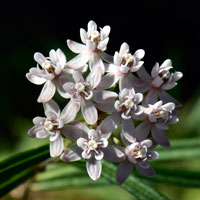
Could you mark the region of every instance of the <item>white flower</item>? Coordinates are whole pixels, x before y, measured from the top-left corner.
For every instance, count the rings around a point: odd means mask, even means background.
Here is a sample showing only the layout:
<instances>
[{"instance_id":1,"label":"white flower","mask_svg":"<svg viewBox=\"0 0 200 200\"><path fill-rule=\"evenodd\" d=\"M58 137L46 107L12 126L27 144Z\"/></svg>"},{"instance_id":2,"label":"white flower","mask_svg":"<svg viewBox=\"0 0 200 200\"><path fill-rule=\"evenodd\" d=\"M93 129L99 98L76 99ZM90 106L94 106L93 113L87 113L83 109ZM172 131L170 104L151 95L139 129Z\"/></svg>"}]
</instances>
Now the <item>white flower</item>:
<instances>
[{"instance_id":1,"label":"white flower","mask_svg":"<svg viewBox=\"0 0 200 200\"><path fill-rule=\"evenodd\" d=\"M114 59L114 63L107 66L107 68L106 72L108 72L102 79L101 83L98 87L102 89L106 89L111 87L114 86L119 80L119 86L120 90L125 89L123 88L132 89L133 87L133 83L132 85L133 80L132 73L138 71L142 66L144 62L140 60L144 57L145 52L141 49L137 50L133 56L129 51L129 46L127 43L123 43L120 48L120 52L115 52Z\"/></svg>"},{"instance_id":2,"label":"white flower","mask_svg":"<svg viewBox=\"0 0 200 200\"><path fill-rule=\"evenodd\" d=\"M104 74L105 70L105 68L102 60L103 58L106 62L107 61L113 60L103 51L105 51L109 40L110 26L105 26L99 31L97 30L97 26L95 22L91 20L88 24L88 28L87 33L85 30L81 28L80 31L80 36L83 43L83 44L78 43L71 40L67 40L68 47L75 53L76 53L80 54L74 58L67 63L67 65L73 69L80 70L89 60L89 66L91 71L95 70L97 68L101 69L100 70L101 74Z\"/></svg>"},{"instance_id":3,"label":"white flower","mask_svg":"<svg viewBox=\"0 0 200 200\"><path fill-rule=\"evenodd\" d=\"M58 92L64 97L66 97L63 91L62 85L66 80L70 79L69 73L73 73L71 69L64 69L64 68L66 64L66 58L63 52L59 49L55 50L51 50L49 54L49 57L45 57L40 53L38 53L38 52L34 54L34 58L37 63L37 67L31 68L29 72L30 73L25 74L29 81L37 85L40 85L45 83L38 99L38 102L46 102L50 100L54 95L57 87ZM62 77L62 83L57 79L59 78L57 77Z\"/></svg>"},{"instance_id":4,"label":"white flower","mask_svg":"<svg viewBox=\"0 0 200 200\"><path fill-rule=\"evenodd\" d=\"M125 159L125 156L123 152L116 146L108 146L108 135L101 134L99 130L99 127L97 127L97 130L91 129L79 122L75 122L75 124L66 126L65 136L73 141L77 143L77 145L75 145L66 150L61 156L61 160L62 160L66 162L71 162L81 160L82 158L86 159L86 165L87 171L91 179L96 180L100 177L102 168L101 160L105 157L107 159L115 162L119 162Z\"/></svg>"},{"instance_id":5,"label":"white flower","mask_svg":"<svg viewBox=\"0 0 200 200\"><path fill-rule=\"evenodd\" d=\"M154 160L158 159L159 154L157 152L153 151L152 152L153 147L152 145L152 141L148 139L145 139L147 140L131 142L127 140L125 140L123 141L125 146L126 146L124 150L125 153L127 157L127 159L119 164L116 175L117 181L120 184L122 184L128 177L132 171L134 166L135 166L138 171L145 176L150 177L151 177L155 176L155 172L148 161L149 160Z\"/></svg>"},{"instance_id":6,"label":"white flower","mask_svg":"<svg viewBox=\"0 0 200 200\"><path fill-rule=\"evenodd\" d=\"M100 80L100 77L95 77L94 72L91 72L85 80L84 79L80 71L75 71L72 75L74 79L74 82L69 82L65 83L63 87L64 89L71 99L71 102L78 105L80 107L81 107L82 114L84 118L88 124L94 124L96 123L98 119L98 115L97 108L102 111L104 112L108 112L112 111L114 107L113 108L114 101L117 96L118 95L114 92L101 90L95 90L95 89L98 84ZM78 110L74 110L74 112L78 112Z\"/></svg>"},{"instance_id":7,"label":"white flower","mask_svg":"<svg viewBox=\"0 0 200 200\"><path fill-rule=\"evenodd\" d=\"M50 141L50 153L51 157L56 157L60 155L64 149L64 140L61 134L62 133L63 134L65 130L64 128L65 126L64 124L70 122L74 120L76 116L76 114L73 109L75 107L68 103L61 113L59 108L56 102L52 100L48 102L43 104L44 106L45 113L46 117L35 117L33 120L34 125L28 132L29 137L44 138L49 137Z\"/></svg>"},{"instance_id":8,"label":"white flower","mask_svg":"<svg viewBox=\"0 0 200 200\"><path fill-rule=\"evenodd\" d=\"M151 131L152 137L155 142L163 146L170 146L170 144L163 130L167 130L169 124L174 124L178 122L179 120L176 115L175 104L171 102L163 105L163 101L159 101L152 105L150 104L144 109L144 113L147 115L143 117L145 121L139 124L136 128L134 134L134 136L140 140L146 139L150 131Z\"/></svg>"},{"instance_id":9,"label":"white flower","mask_svg":"<svg viewBox=\"0 0 200 200\"><path fill-rule=\"evenodd\" d=\"M169 70L173 68L172 63L170 59L166 59L160 67L158 63L156 63L151 72L151 77L148 73L143 66L137 73L141 80L137 78L134 76L133 84L136 90L139 91L144 92L149 90L144 100L144 105L153 104L157 102L159 97L164 103L171 102L175 102L176 106L180 106L181 105L178 101L168 94L165 90L169 90L173 88L177 85L177 81L182 78L183 74L180 72L176 72L172 73L171 74Z\"/></svg>"}]
</instances>

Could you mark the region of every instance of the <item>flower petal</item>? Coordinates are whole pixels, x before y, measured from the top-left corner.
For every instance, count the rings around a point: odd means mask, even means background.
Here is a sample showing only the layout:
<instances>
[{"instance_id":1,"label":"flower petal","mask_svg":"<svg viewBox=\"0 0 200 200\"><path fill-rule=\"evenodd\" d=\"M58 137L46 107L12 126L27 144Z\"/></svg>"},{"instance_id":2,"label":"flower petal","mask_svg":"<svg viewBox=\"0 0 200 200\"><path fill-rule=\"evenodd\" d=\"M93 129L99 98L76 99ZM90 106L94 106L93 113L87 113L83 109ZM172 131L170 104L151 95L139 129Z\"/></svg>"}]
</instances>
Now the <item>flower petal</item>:
<instances>
[{"instance_id":1,"label":"flower petal","mask_svg":"<svg viewBox=\"0 0 200 200\"><path fill-rule=\"evenodd\" d=\"M119 184L123 184L128 177L131 173L133 169L133 167L134 165L128 161L123 161L125 162L121 162L118 167L117 170L116 175L117 183Z\"/></svg>"},{"instance_id":2,"label":"flower petal","mask_svg":"<svg viewBox=\"0 0 200 200\"><path fill-rule=\"evenodd\" d=\"M97 151L99 152L94 154L95 159L100 161L101 160L104 158L104 153L100 150Z\"/></svg>"},{"instance_id":3,"label":"flower petal","mask_svg":"<svg viewBox=\"0 0 200 200\"><path fill-rule=\"evenodd\" d=\"M141 167L137 162L136 167L137 171L138 171L143 175L149 177L154 177L156 174L154 170L151 166L151 165L147 168L145 168Z\"/></svg>"},{"instance_id":4,"label":"flower petal","mask_svg":"<svg viewBox=\"0 0 200 200\"><path fill-rule=\"evenodd\" d=\"M51 157L56 157L60 155L64 149L64 140L62 136L59 136L57 139L51 142L50 143L50 153Z\"/></svg>"},{"instance_id":5,"label":"flower petal","mask_svg":"<svg viewBox=\"0 0 200 200\"><path fill-rule=\"evenodd\" d=\"M88 124L95 124L97 122L98 116L97 110L93 103L91 101L87 101L83 100L81 102L81 108L82 114L84 118Z\"/></svg>"},{"instance_id":6,"label":"flower petal","mask_svg":"<svg viewBox=\"0 0 200 200\"><path fill-rule=\"evenodd\" d=\"M77 142L77 146L83 149L85 149L87 141L87 139L81 137L79 138L78 138Z\"/></svg>"},{"instance_id":7,"label":"flower petal","mask_svg":"<svg viewBox=\"0 0 200 200\"><path fill-rule=\"evenodd\" d=\"M90 153L92 152L87 152L86 148L82 153L82 158L86 159L90 159L92 154Z\"/></svg>"},{"instance_id":8,"label":"flower petal","mask_svg":"<svg viewBox=\"0 0 200 200\"><path fill-rule=\"evenodd\" d=\"M111 91L99 90L94 90L93 93L93 100L98 103L102 104L106 104L115 100L118 95L117 94L117 93Z\"/></svg>"},{"instance_id":9,"label":"flower petal","mask_svg":"<svg viewBox=\"0 0 200 200\"><path fill-rule=\"evenodd\" d=\"M109 36L111 29L111 27L107 25L105 26L101 29L101 40L103 40L107 37Z\"/></svg>"},{"instance_id":10,"label":"flower petal","mask_svg":"<svg viewBox=\"0 0 200 200\"><path fill-rule=\"evenodd\" d=\"M34 84L39 85L41 85L45 83L46 81L46 79L42 78L30 73L27 73L26 76L28 80Z\"/></svg>"},{"instance_id":11,"label":"flower petal","mask_svg":"<svg viewBox=\"0 0 200 200\"><path fill-rule=\"evenodd\" d=\"M54 100L51 100L45 103L43 103L44 110L47 117L48 117L48 113L53 113L58 117L60 114L60 109L58 105Z\"/></svg>"},{"instance_id":12,"label":"flower petal","mask_svg":"<svg viewBox=\"0 0 200 200\"><path fill-rule=\"evenodd\" d=\"M100 177L102 169L102 166L101 161L97 160L93 158L90 159L86 161L86 166L88 174L92 180L96 180Z\"/></svg>"},{"instance_id":13,"label":"flower petal","mask_svg":"<svg viewBox=\"0 0 200 200\"><path fill-rule=\"evenodd\" d=\"M105 135L105 138L109 137L113 130L117 128L121 121L121 117L120 114L121 113L115 112L110 115L111 116L106 117L98 127L98 130L101 135L102 133L103 138Z\"/></svg>"},{"instance_id":14,"label":"flower petal","mask_svg":"<svg viewBox=\"0 0 200 200\"><path fill-rule=\"evenodd\" d=\"M42 127L44 126L37 125L33 126L30 130L29 128L28 134L29 136L35 138L38 131L40 131L44 128Z\"/></svg>"},{"instance_id":15,"label":"flower petal","mask_svg":"<svg viewBox=\"0 0 200 200\"><path fill-rule=\"evenodd\" d=\"M137 72L138 77L144 81L151 81L152 79L153 78L149 75L144 66L142 66Z\"/></svg>"},{"instance_id":16,"label":"flower petal","mask_svg":"<svg viewBox=\"0 0 200 200\"><path fill-rule=\"evenodd\" d=\"M67 42L67 44L71 51L75 53L82 53L86 50L86 46L82 44L76 42L68 39Z\"/></svg>"},{"instance_id":17,"label":"flower petal","mask_svg":"<svg viewBox=\"0 0 200 200\"><path fill-rule=\"evenodd\" d=\"M95 101L95 104L96 108L97 108L101 111L108 113L111 113L115 111L115 109L113 105L114 105L115 101L113 101L115 100L111 101L105 104L96 103Z\"/></svg>"},{"instance_id":18,"label":"flower petal","mask_svg":"<svg viewBox=\"0 0 200 200\"><path fill-rule=\"evenodd\" d=\"M62 160L66 162L72 162L77 161L82 159L81 152L82 154L82 149L78 147L75 145L76 146L72 146L62 153L62 154L60 158Z\"/></svg>"},{"instance_id":19,"label":"flower petal","mask_svg":"<svg viewBox=\"0 0 200 200\"><path fill-rule=\"evenodd\" d=\"M75 119L80 108L80 103L78 102L70 101L64 108L61 113L60 117L61 121L62 119L64 124L67 123L68 123L74 120Z\"/></svg>"},{"instance_id":20,"label":"flower petal","mask_svg":"<svg viewBox=\"0 0 200 200\"><path fill-rule=\"evenodd\" d=\"M46 118L44 117L38 117L40 116L33 118L33 123L36 125L40 125L40 123L45 121Z\"/></svg>"},{"instance_id":21,"label":"flower petal","mask_svg":"<svg viewBox=\"0 0 200 200\"><path fill-rule=\"evenodd\" d=\"M108 36L107 38L99 42L99 44L97 46L98 49L102 51L105 51L107 49L107 45L109 41L109 40Z\"/></svg>"},{"instance_id":22,"label":"flower petal","mask_svg":"<svg viewBox=\"0 0 200 200\"><path fill-rule=\"evenodd\" d=\"M113 62L113 56L110 55L105 52L101 52L100 55L102 59L106 62L111 63Z\"/></svg>"},{"instance_id":23,"label":"flower petal","mask_svg":"<svg viewBox=\"0 0 200 200\"><path fill-rule=\"evenodd\" d=\"M116 145L112 145L111 147L110 145L105 148L101 150L104 152L104 159L105 159L112 162L120 162L124 160L125 160L125 155L123 151L123 148Z\"/></svg>"},{"instance_id":24,"label":"flower petal","mask_svg":"<svg viewBox=\"0 0 200 200\"><path fill-rule=\"evenodd\" d=\"M48 101L54 96L56 89L56 88L53 82L49 80L48 80L43 87L39 97L38 96L38 100L36 100L40 103L42 102L46 102Z\"/></svg>"},{"instance_id":25,"label":"flower petal","mask_svg":"<svg viewBox=\"0 0 200 200\"><path fill-rule=\"evenodd\" d=\"M40 139L48 137L49 135L48 131L43 128L43 129L40 130L36 132L36 138L40 138Z\"/></svg>"},{"instance_id":26,"label":"flower petal","mask_svg":"<svg viewBox=\"0 0 200 200\"><path fill-rule=\"evenodd\" d=\"M83 123L75 120L72 122L72 126L73 125L78 128L82 130L86 136L88 135L88 131L91 130Z\"/></svg>"},{"instance_id":27,"label":"flower petal","mask_svg":"<svg viewBox=\"0 0 200 200\"><path fill-rule=\"evenodd\" d=\"M101 80L102 72L100 68L98 67L96 68L94 68L92 72L90 72L86 79L86 82L90 83L90 88L94 89L95 88L98 86Z\"/></svg>"},{"instance_id":28,"label":"flower petal","mask_svg":"<svg viewBox=\"0 0 200 200\"><path fill-rule=\"evenodd\" d=\"M150 151L148 154L148 159L151 160L157 160L159 156L159 154L155 151Z\"/></svg>"},{"instance_id":29,"label":"flower petal","mask_svg":"<svg viewBox=\"0 0 200 200\"><path fill-rule=\"evenodd\" d=\"M89 33L97 30L97 24L92 20L91 19L88 23L88 31Z\"/></svg>"},{"instance_id":30,"label":"flower petal","mask_svg":"<svg viewBox=\"0 0 200 200\"><path fill-rule=\"evenodd\" d=\"M79 69L85 65L88 61L89 59L89 55L85 53L82 53L78 55L72 59L68 61L66 65L70 68L78 70Z\"/></svg>"},{"instance_id":31,"label":"flower petal","mask_svg":"<svg viewBox=\"0 0 200 200\"><path fill-rule=\"evenodd\" d=\"M151 89L147 94L144 99L144 105L153 104L157 102L158 100L158 90L156 89Z\"/></svg>"},{"instance_id":32,"label":"flower petal","mask_svg":"<svg viewBox=\"0 0 200 200\"><path fill-rule=\"evenodd\" d=\"M87 136L84 131L83 131L79 128L72 125L65 125L61 130L62 134L67 138L72 141L75 142L79 139L77 138L84 137L82 138L87 138Z\"/></svg>"},{"instance_id":33,"label":"flower petal","mask_svg":"<svg viewBox=\"0 0 200 200\"><path fill-rule=\"evenodd\" d=\"M156 142L162 146L167 147L171 146L170 145L169 141L168 140L168 139L163 131L159 130L154 127L152 127L151 133L152 131L152 136L155 141Z\"/></svg>"},{"instance_id":34,"label":"flower petal","mask_svg":"<svg viewBox=\"0 0 200 200\"><path fill-rule=\"evenodd\" d=\"M74 71L73 75L72 73L73 78L76 83L83 82L84 82L84 79L81 72L79 71Z\"/></svg>"},{"instance_id":35,"label":"flower petal","mask_svg":"<svg viewBox=\"0 0 200 200\"><path fill-rule=\"evenodd\" d=\"M133 89L134 88L132 82L133 84L133 75L130 73L126 74L124 74L123 78L122 76L119 82L119 85L120 91L124 89L125 88L129 90Z\"/></svg>"},{"instance_id":36,"label":"flower petal","mask_svg":"<svg viewBox=\"0 0 200 200\"><path fill-rule=\"evenodd\" d=\"M143 146L146 146L147 148L151 147L153 143L152 140L148 139L142 141L139 143Z\"/></svg>"},{"instance_id":37,"label":"flower petal","mask_svg":"<svg viewBox=\"0 0 200 200\"><path fill-rule=\"evenodd\" d=\"M34 60L41 65L43 64L43 62L47 59L42 55L44 54L38 53L40 52L36 52L34 55Z\"/></svg>"},{"instance_id":38,"label":"flower petal","mask_svg":"<svg viewBox=\"0 0 200 200\"><path fill-rule=\"evenodd\" d=\"M150 125L147 121L140 123L135 129L134 133L134 137L138 140L136 141L141 141L147 138L148 135L150 131L151 126Z\"/></svg>"},{"instance_id":39,"label":"flower petal","mask_svg":"<svg viewBox=\"0 0 200 200\"><path fill-rule=\"evenodd\" d=\"M134 134L134 128L135 130L134 124L132 119L123 120L125 119L122 120L122 125L121 132L124 138L130 142L134 142L135 141Z\"/></svg>"},{"instance_id":40,"label":"flower petal","mask_svg":"<svg viewBox=\"0 0 200 200\"><path fill-rule=\"evenodd\" d=\"M145 51L143 49L139 49L134 53L134 57L135 56L137 60L141 60L144 56L145 55Z\"/></svg>"},{"instance_id":41,"label":"flower petal","mask_svg":"<svg viewBox=\"0 0 200 200\"><path fill-rule=\"evenodd\" d=\"M120 49L119 53L122 57L125 53L126 55L129 51L129 45L128 44L124 42L121 46Z\"/></svg>"},{"instance_id":42,"label":"flower petal","mask_svg":"<svg viewBox=\"0 0 200 200\"><path fill-rule=\"evenodd\" d=\"M85 29L81 28L80 31L80 36L81 40L85 45L87 37L87 33L86 33Z\"/></svg>"}]
</instances>

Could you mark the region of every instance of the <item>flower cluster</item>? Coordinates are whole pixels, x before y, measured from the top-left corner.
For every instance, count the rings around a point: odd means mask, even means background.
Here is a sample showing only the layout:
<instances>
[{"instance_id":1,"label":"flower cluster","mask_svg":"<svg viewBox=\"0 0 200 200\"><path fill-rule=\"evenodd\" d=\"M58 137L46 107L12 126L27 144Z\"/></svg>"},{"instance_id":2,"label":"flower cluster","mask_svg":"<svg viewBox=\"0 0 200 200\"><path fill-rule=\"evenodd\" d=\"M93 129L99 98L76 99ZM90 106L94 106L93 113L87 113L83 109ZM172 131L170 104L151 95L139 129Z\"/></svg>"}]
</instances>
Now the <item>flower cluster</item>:
<instances>
[{"instance_id":1,"label":"flower cluster","mask_svg":"<svg viewBox=\"0 0 200 200\"><path fill-rule=\"evenodd\" d=\"M105 26L99 29L94 21L89 21L87 31L81 28L80 31L81 44L71 40L67 40L67 44L70 50L78 55L68 61L63 52L59 49L50 51L49 56L45 57L40 53L35 53L34 58L38 65L30 69L26 76L28 80L37 85L44 85L38 98L38 102L43 104L45 117L35 117L33 120L34 125L28 132L29 136L37 138L44 138L49 137L50 143L50 153L51 157L57 157L66 162L72 162L84 159L86 160L86 169L91 179L96 180L100 177L102 168L101 161L103 158L112 162L120 162L116 174L117 183L121 184L128 178L134 166L138 172L146 176L151 177L155 176L155 172L152 167L149 161L158 159L158 153L153 150L157 144L168 148L170 145L164 131L168 129L168 124L174 124L178 122L177 109L181 104L166 92L176 86L178 81L182 76L182 72L169 72L172 68L172 62L168 59L163 62L160 67L157 62L151 71L151 75L145 70L143 58L145 54L144 50L140 49L132 54L127 43L123 43L118 51L112 56L106 53L107 45L109 40L110 26ZM52 99L56 91L66 100L67 104L61 112L57 103ZM81 118L77 119L77 113L83 114ZM65 140L71 141L65 146Z\"/></svg>"}]
</instances>

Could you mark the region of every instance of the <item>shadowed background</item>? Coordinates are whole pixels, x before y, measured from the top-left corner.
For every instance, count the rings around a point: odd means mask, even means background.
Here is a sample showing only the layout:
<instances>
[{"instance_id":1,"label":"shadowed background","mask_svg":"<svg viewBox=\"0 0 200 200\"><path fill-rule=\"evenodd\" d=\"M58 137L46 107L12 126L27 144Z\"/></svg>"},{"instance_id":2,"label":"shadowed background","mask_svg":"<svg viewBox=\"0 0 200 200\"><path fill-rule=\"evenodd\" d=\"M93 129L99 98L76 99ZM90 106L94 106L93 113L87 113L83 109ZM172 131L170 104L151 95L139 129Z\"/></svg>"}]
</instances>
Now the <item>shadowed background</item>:
<instances>
[{"instance_id":1,"label":"shadowed background","mask_svg":"<svg viewBox=\"0 0 200 200\"><path fill-rule=\"evenodd\" d=\"M0 104L1 108L0 123L1 130L0 137L0 159L17 151L30 148L32 141L27 137L26 132L32 125L32 118L39 115L43 117L43 112L42 105L36 102L42 87L31 83L24 77L30 68L35 66L36 62L33 59L33 54L38 51L47 56L50 50L60 48L65 52L68 59L72 57L72 54L68 54L68 49L66 43L66 39L71 39L80 43L80 28L87 29L87 24L90 19L94 20L100 28L106 25L110 25L111 29L110 40L108 45L107 52L111 54L119 50L121 43L126 42L130 45L130 49L133 54L139 48L145 49L145 67L150 71L153 66L156 62L162 63L167 57L171 59L175 70L183 72L184 76L179 82L178 86L170 92L184 105L191 101L195 103L195 99L198 95L200 82L199 75L199 63L200 29L200 17L199 8L194 2L190 4L176 1L172 3L164 1L144 1L120 2L113 2L108 6L108 2L98 1L84 1L84 3L74 2L70 1L41 3L34 1L29 2L25 4L18 1L6 1L1 6L0 18L1 24L1 60L0 64L1 68L1 93ZM58 102L64 106L66 101L57 97Z\"/></svg>"}]
</instances>

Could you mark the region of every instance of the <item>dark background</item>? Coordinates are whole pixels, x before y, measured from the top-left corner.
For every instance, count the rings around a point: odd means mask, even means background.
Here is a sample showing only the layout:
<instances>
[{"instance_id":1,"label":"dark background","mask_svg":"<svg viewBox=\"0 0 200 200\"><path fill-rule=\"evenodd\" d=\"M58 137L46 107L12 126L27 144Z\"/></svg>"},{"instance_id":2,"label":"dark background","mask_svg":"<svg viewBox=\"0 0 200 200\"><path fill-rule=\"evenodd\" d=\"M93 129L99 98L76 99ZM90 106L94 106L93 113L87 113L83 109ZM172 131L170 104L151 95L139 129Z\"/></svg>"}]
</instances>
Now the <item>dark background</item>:
<instances>
[{"instance_id":1,"label":"dark background","mask_svg":"<svg viewBox=\"0 0 200 200\"><path fill-rule=\"evenodd\" d=\"M111 25L111 30L110 39L107 52L111 54L119 50L120 46L123 42L127 42L130 46L132 53L142 47L146 53L144 60L149 71L156 62L162 63L167 58L172 59L174 70L181 70L184 74L183 80L179 81L178 89L173 91L175 97L177 97L183 104L197 93L200 81L199 74L200 19L200 15L199 6L193 2L163 1L147 1L83 1L80 3L77 1L52 1L42 2L32 1L24 3L19 1L4 1L1 6L0 18L1 24L1 31L0 44L1 52L0 57L1 77L0 81L1 87L1 96L0 100L1 112L0 123L1 131L1 140L6 142L11 146L15 144L18 137L16 131L12 125L16 123L16 119L21 118L30 120L37 115L43 115L42 105L35 102L42 88L43 87L32 84L25 78L25 74L36 64L33 58L34 52L38 51L46 55L52 49L60 48L67 54L66 39L70 39L80 42L79 28L87 29L87 24L89 20L93 19L100 28L106 25ZM19 120L18 126L23 126L23 122Z\"/></svg>"}]
</instances>

